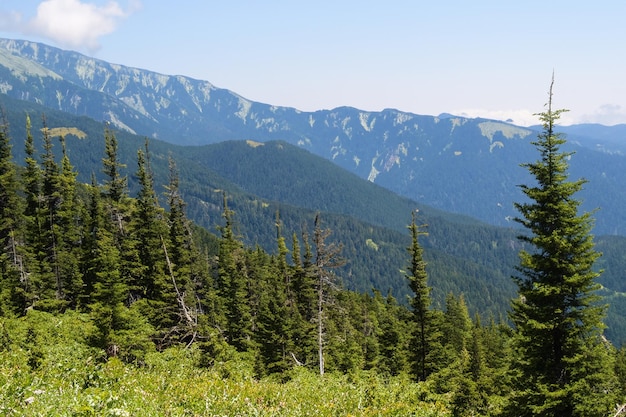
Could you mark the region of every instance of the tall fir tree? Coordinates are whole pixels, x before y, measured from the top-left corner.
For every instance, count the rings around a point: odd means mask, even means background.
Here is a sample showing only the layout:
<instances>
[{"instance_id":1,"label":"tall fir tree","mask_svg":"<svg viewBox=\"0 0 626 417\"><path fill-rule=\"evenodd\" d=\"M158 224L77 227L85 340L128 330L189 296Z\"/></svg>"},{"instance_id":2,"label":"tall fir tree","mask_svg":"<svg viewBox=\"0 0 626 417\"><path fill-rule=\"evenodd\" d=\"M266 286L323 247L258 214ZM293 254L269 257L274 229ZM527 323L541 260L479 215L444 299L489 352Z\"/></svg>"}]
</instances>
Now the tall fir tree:
<instances>
[{"instance_id":1,"label":"tall fir tree","mask_svg":"<svg viewBox=\"0 0 626 417\"><path fill-rule=\"evenodd\" d=\"M120 274L120 254L114 240L114 235L107 225L107 220L100 190L96 183L95 178L92 176L92 183L88 190L89 198L89 206L86 224L86 232L84 236L82 268L84 288L78 304L89 311L98 330L94 338L94 345L106 350L109 355L115 355L117 348L115 342L114 332L124 327L125 309L124 303L128 296L128 289Z\"/></svg>"},{"instance_id":2,"label":"tall fir tree","mask_svg":"<svg viewBox=\"0 0 626 417\"><path fill-rule=\"evenodd\" d=\"M138 305L149 321L163 336L163 344L169 344L169 336L171 329L178 321L178 307L175 290L167 271L167 255L164 243L164 238L167 234L167 225L164 211L159 205L157 195L154 189L154 181L150 163L150 154L147 139L143 150L139 149L137 153L137 179L140 186L135 202L132 221L130 225L131 236L126 238L134 241L140 263L140 271L131 287L131 296L142 303Z\"/></svg>"},{"instance_id":3,"label":"tall fir tree","mask_svg":"<svg viewBox=\"0 0 626 417\"><path fill-rule=\"evenodd\" d=\"M91 184L87 189L87 195L88 199L87 206L85 224L85 231L81 248L82 254L80 266L83 282L83 287L78 299L78 308L82 311L87 310L87 306L92 302L91 298L94 291L94 286L98 279L97 273L100 269L99 261L96 255L99 250L99 233L103 233L101 229L106 229L107 222L100 187L98 186L95 174L92 173L91 180ZM119 269L119 261L115 268Z\"/></svg>"},{"instance_id":4,"label":"tall fir tree","mask_svg":"<svg viewBox=\"0 0 626 417\"><path fill-rule=\"evenodd\" d=\"M248 271L246 260L246 251L242 242L235 236L233 221L234 212L228 206L226 194L223 198L223 216L225 223L220 229L221 233L218 256L218 294L226 321L224 325L226 340L240 351L247 351L255 348L253 331L254 327L252 310L250 304L250 291Z\"/></svg>"},{"instance_id":5,"label":"tall fir tree","mask_svg":"<svg viewBox=\"0 0 626 417\"><path fill-rule=\"evenodd\" d=\"M86 216L84 204L78 195L78 185L76 179L77 175L70 161L66 146L65 137L60 137L62 148L62 156L60 172L58 183L60 200L58 210L58 247L59 273L62 284L64 298L69 308L76 308L83 285L80 269L81 247L83 235L83 221Z\"/></svg>"},{"instance_id":6,"label":"tall fir tree","mask_svg":"<svg viewBox=\"0 0 626 417\"><path fill-rule=\"evenodd\" d=\"M109 199L118 204L127 194L127 178L121 174L121 170L126 166L119 162L118 147L117 139L114 133L106 127L104 134L105 140L105 156L102 160L103 164L103 171L106 177L105 184L105 191Z\"/></svg>"},{"instance_id":7,"label":"tall fir tree","mask_svg":"<svg viewBox=\"0 0 626 417\"><path fill-rule=\"evenodd\" d=\"M277 211L276 218L277 247L278 253L271 258L267 270L259 312L259 345L260 351L269 373L282 372L288 368L291 360L290 356L294 350L293 338L301 319L296 305L292 288L292 271L287 262L288 250L281 232L280 218Z\"/></svg>"},{"instance_id":8,"label":"tall fir tree","mask_svg":"<svg viewBox=\"0 0 626 417\"><path fill-rule=\"evenodd\" d=\"M442 331L442 339L446 352L446 356L448 361L454 360L462 351L468 349L468 344L470 340L472 324L467 306L463 295L457 296L450 292L446 297L446 310L443 316Z\"/></svg>"},{"instance_id":9,"label":"tall fir tree","mask_svg":"<svg viewBox=\"0 0 626 417\"><path fill-rule=\"evenodd\" d=\"M61 268L60 250L62 234L59 223L59 211L62 200L60 181L60 170L54 154L52 138L44 116L42 133L43 141L43 152L41 160L41 178L40 213L38 221L40 222L39 233L34 239L38 269L38 274L33 278L33 282L36 294L36 308L51 311L60 311L67 307L65 300L65 291Z\"/></svg>"},{"instance_id":10,"label":"tall fir tree","mask_svg":"<svg viewBox=\"0 0 626 417\"><path fill-rule=\"evenodd\" d=\"M24 288L26 293L27 307L33 307L39 298L37 287L38 287L41 267L40 257L43 252L41 236L43 223L42 216L43 211L42 182L42 170L37 158L36 149L31 129L31 120L27 114L26 119L25 158L25 168L22 173L22 181L24 185L25 199L24 220L25 224L25 255L23 261L25 272Z\"/></svg>"},{"instance_id":11,"label":"tall fir tree","mask_svg":"<svg viewBox=\"0 0 626 417\"><path fill-rule=\"evenodd\" d=\"M316 309L315 274L313 270L313 258L308 235L305 227L302 231L302 237L304 245L304 259L301 258L300 246L296 232L292 237L292 255L293 265L292 286L298 313L297 315L299 323L296 327L292 337L294 341L294 349L293 356L298 363L307 364L314 364L317 356L316 329L315 321L316 313Z\"/></svg>"},{"instance_id":12,"label":"tall fir tree","mask_svg":"<svg viewBox=\"0 0 626 417\"><path fill-rule=\"evenodd\" d=\"M134 215L133 211L135 207L134 200L129 197L127 186L127 177L121 173L126 166L119 162L118 149L118 144L115 134L107 127L104 132L105 146L105 154L102 159L102 171L105 176L104 184L100 193L105 218L104 227L108 229L113 238L113 244L119 254L119 272L121 281L125 282L128 288L127 304L131 304L142 296L139 284L143 272L143 268L139 250L140 243L131 232L131 224Z\"/></svg>"},{"instance_id":13,"label":"tall fir tree","mask_svg":"<svg viewBox=\"0 0 626 417\"><path fill-rule=\"evenodd\" d=\"M397 300L389 293L383 300L381 293L375 290L375 298L379 303L384 304L383 313L379 319L380 333L378 337L379 341L380 356L377 366L378 370L384 374L397 375L401 373L409 371L409 345L412 339L411 330L414 326L413 313L403 305L398 304ZM410 354L414 354L413 350Z\"/></svg>"},{"instance_id":14,"label":"tall fir tree","mask_svg":"<svg viewBox=\"0 0 626 417\"><path fill-rule=\"evenodd\" d=\"M519 289L519 297L513 301L511 317L516 331L514 350L515 365L519 373L517 389L511 403L511 414L518 416L607 416L615 403L615 380L609 346L602 336L605 308L597 293L599 286L596 281L599 274L593 270L593 263L600 255L595 250L591 232L592 222L590 213L578 214L580 202L573 196L584 186L585 180L568 181L568 163L571 153L560 151L566 140L555 132L555 124L564 110L552 110L553 79L550 86L547 110L539 115L544 129L533 143L540 152L540 160L524 165L537 182L533 185L522 185L521 189L530 201L515 204L522 217L515 219L530 232L519 237L530 249L520 251L519 275L516 279Z\"/></svg>"},{"instance_id":15,"label":"tall fir tree","mask_svg":"<svg viewBox=\"0 0 626 417\"><path fill-rule=\"evenodd\" d=\"M126 234L131 210L127 187L127 176L122 176L121 171L126 165L119 163L118 148L118 143L114 133L107 128L104 133L105 145L105 155L102 159L102 171L105 176L103 191L103 202L109 215L111 229L114 233L118 247L121 248L124 237ZM127 252L123 250L122 253Z\"/></svg>"},{"instance_id":16,"label":"tall fir tree","mask_svg":"<svg viewBox=\"0 0 626 417\"><path fill-rule=\"evenodd\" d=\"M437 330L434 325L433 313L430 308L431 300L430 295L431 289L428 285L426 268L426 264L423 258L423 250L419 242L419 236L427 233L422 232L416 222L416 211L414 211L409 229L411 236L411 246L407 249L410 256L409 272L405 275L409 282L409 286L414 294L410 301L413 314L413 321L414 327L412 332L410 353L413 370L416 379L424 381L434 368L429 362L432 349L432 340L437 334Z\"/></svg>"}]
</instances>

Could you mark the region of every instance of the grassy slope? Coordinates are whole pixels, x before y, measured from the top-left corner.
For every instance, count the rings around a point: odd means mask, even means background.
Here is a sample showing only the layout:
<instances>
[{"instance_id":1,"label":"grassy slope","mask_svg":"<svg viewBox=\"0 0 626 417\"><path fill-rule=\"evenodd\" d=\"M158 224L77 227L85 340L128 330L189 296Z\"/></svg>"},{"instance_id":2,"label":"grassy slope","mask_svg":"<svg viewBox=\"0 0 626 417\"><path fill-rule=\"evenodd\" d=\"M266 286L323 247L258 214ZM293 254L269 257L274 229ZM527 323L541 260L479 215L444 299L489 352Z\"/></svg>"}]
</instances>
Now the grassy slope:
<instances>
[{"instance_id":1,"label":"grassy slope","mask_svg":"<svg viewBox=\"0 0 626 417\"><path fill-rule=\"evenodd\" d=\"M367 372L350 375L328 374L322 377L303 368L294 369L280 380L270 379L254 380L250 375L251 365L235 355L210 369L197 367L199 351L193 349L173 348L161 353L149 353L140 366L124 364L115 358L103 361L98 352L86 344L92 325L87 316L72 312L57 316L32 310L27 316L19 319L0 319L3 341L0 350L0 414L6 416L246 416L413 416L449 416L449 396L428 394L428 386L411 382L405 377L387 378Z\"/></svg>"}]
</instances>

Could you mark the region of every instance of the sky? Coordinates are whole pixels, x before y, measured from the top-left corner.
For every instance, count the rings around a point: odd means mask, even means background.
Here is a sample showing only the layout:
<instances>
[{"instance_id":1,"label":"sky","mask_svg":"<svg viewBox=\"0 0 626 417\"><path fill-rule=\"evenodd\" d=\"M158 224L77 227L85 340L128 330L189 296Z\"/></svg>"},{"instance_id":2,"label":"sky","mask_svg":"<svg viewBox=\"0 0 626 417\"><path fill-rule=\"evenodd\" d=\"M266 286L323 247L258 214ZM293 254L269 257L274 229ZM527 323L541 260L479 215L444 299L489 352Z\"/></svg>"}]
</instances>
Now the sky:
<instances>
[{"instance_id":1,"label":"sky","mask_svg":"<svg viewBox=\"0 0 626 417\"><path fill-rule=\"evenodd\" d=\"M320 0L312 1L284 0L0 0L0 37L41 42L110 62L171 75L183 75L206 81L254 101L311 111L348 106L371 112L389 108L433 116L442 113L513 121L520 125L538 124L537 113L545 110L551 78L555 73L553 108L566 108L561 124L596 123L612 125L626 122L626 2L622 0L597 1L563 0L427 0Z\"/></svg>"}]
</instances>

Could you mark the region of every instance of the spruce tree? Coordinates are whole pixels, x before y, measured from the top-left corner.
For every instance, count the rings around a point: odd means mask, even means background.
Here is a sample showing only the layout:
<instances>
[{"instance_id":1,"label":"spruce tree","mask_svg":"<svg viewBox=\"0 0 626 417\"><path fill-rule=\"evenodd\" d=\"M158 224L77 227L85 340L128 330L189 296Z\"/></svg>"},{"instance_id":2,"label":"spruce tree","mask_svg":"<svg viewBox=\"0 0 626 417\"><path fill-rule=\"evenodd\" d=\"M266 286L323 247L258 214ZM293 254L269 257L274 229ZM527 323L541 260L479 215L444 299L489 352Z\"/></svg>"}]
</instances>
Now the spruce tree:
<instances>
[{"instance_id":1,"label":"spruce tree","mask_svg":"<svg viewBox=\"0 0 626 417\"><path fill-rule=\"evenodd\" d=\"M83 222L86 214L83 202L78 195L78 185L76 180L77 174L72 166L67 152L65 138L61 136L62 154L61 169L58 181L60 200L58 210L58 249L59 271L65 300L70 308L75 308L82 290L83 284L80 269L80 265Z\"/></svg>"},{"instance_id":2,"label":"spruce tree","mask_svg":"<svg viewBox=\"0 0 626 417\"><path fill-rule=\"evenodd\" d=\"M597 293L599 286L596 281L599 274L591 268L599 255L595 250L591 232L592 222L590 213L578 214L579 202L574 196L584 186L585 180L568 180L568 160L572 154L559 149L566 143L560 134L555 133L555 124L564 110L552 110L552 79L546 111L538 114L544 129L533 143L540 152L540 160L524 165L537 182L533 185L522 185L521 189L530 202L515 204L522 216L516 219L529 232L519 237L530 249L520 251L519 275L516 279L519 289L519 296L512 304L511 318L515 326L514 363L519 373L517 391L511 402L511 414L518 416L607 416L615 403L615 380L609 346L602 336L605 308Z\"/></svg>"},{"instance_id":3,"label":"spruce tree","mask_svg":"<svg viewBox=\"0 0 626 417\"><path fill-rule=\"evenodd\" d=\"M43 151L41 165L41 185L39 225L39 235L33 236L35 245L38 268L38 273L33 282L37 298L36 307L44 310L55 311L63 310L67 305L65 301L65 290L61 272L60 247L60 241L62 234L59 223L59 209L62 201L60 181L60 170L54 154L52 140L44 117L43 122Z\"/></svg>"},{"instance_id":4,"label":"spruce tree","mask_svg":"<svg viewBox=\"0 0 626 417\"><path fill-rule=\"evenodd\" d=\"M426 234L420 231L416 221L416 212L412 212L412 221L409 227L411 237L411 246L407 249L410 256L409 272L405 275L409 282L409 286L414 295L410 301L413 314L413 322L414 326L411 339L411 361L414 375L419 380L423 381L433 369L433 365L428 363L432 347L432 339L436 334L433 320L433 314L430 308L431 301L430 296L431 289L428 285L427 279L426 264L423 258L423 250L418 241L420 235Z\"/></svg>"},{"instance_id":5,"label":"spruce tree","mask_svg":"<svg viewBox=\"0 0 626 417\"><path fill-rule=\"evenodd\" d=\"M39 260L42 249L42 243L41 239L42 231L42 172L36 156L36 150L33 137L31 131L31 120L27 114L26 121L25 160L25 169L23 170L21 180L23 184L25 196L24 220L25 236L25 250L23 260L23 264L25 272L23 283L27 306L33 306L38 297L37 288L41 266Z\"/></svg>"},{"instance_id":6,"label":"spruce tree","mask_svg":"<svg viewBox=\"0 0 626 417\"><path fill-rule=\"evenodd\" d=\"M138 150L137 155L138 170L136 174L140 187L135 203L130 229L131 235L127 239L134 241L140 262L139 273L131 287L131 295L134 299L141 300L140 306L143 313L152 325L164 335L168 334L171 326L176 324L178 317L178 305L174 287L167 271L167 255L163 238L167 236L167 226L163 209L159 205L157 195L154 189L154 182L150 164L150 156L147 139L143 150ZM169 340L163 339L163 343L168 344Z\"/></svg>"},{"instance_id":7,"label":"spruce tree","mask_svg":"<svg viewBox=\"0 0 626 417\"><path fill-rule=\"evenodd\" d=\"M224 333L229 344L233 345L240 351L247 351L255 348L253 333L253 318L250 303L250 291L248 271L246 260L246 251L242 243L235 235L233 223L233 211L228 208L226 195L223 195L223 216L226 224L220 228L221 234L218 256L218 292L219 300L222 305L218 306L224 313L226 320Z\"/></svg>"}]
</instances>

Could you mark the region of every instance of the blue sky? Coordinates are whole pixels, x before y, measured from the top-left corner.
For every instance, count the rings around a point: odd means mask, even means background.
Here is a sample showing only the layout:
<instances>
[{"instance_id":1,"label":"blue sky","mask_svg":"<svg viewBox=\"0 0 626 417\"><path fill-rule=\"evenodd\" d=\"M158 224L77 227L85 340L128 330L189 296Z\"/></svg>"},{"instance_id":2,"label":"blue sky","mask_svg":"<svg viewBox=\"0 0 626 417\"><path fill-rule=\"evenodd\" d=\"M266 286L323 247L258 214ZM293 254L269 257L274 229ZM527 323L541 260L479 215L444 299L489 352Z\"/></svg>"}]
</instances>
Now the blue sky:
<instances>
[{"instance_id":1,"label":"blue sky","mask_svg":"<svg viewBox=\"0 0 626 417\"><path fill-rule=\"evenodd\" d=\"M554 106L571 110L562 117L563 124L590 122L609 124L626 123L626 2L620 0L595 2L572 0L481 1L325 0L302 2L295 0L234 1L192 0L167 1L145 0L0 0L0 37L39 41L119 64L147 69L166 74L180 74L211 82L218 87L227 88L251 100L308 111L346 106L372 111L393 108L420 114L436 115L442 112L513 120L520 125L538 122L531 114L543 111L552 72L555 72Z\"/></svg>"}]
</instances>

